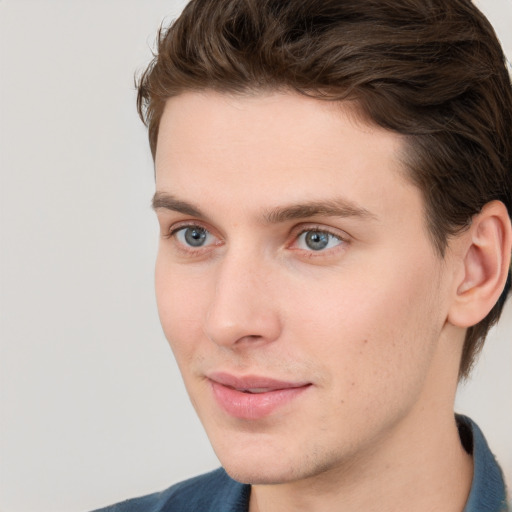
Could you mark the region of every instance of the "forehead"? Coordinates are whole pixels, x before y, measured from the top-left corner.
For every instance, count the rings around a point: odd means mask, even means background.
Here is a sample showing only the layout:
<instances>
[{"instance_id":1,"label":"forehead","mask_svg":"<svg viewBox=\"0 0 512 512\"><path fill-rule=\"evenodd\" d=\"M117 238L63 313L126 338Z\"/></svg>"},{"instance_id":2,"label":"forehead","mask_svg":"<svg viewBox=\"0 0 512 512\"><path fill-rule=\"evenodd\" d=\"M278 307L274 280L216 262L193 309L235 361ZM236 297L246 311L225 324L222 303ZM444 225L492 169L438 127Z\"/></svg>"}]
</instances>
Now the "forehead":
<instances>
[{"instance_id":1,"label":"forehead","mask_svg":"<svg viewBox=\"0 0 512 512\"><path fill-rule=\"evenodd\" d=\"M167 192L184 199L223 206L227 204L246 208L255 204L268 209L283 203L318 201L340 196L368 210L385 210L391 206L396 210L397 201L405 209L408 203L403 197L412 196L415 208L420 193L404 176L404 169L400 159L405 143L400 135L362 121L352 104L322 101L293 93L276 93L236 96L207 91L185 93L168 100L162 116L155 160L157 191Z\"/></svg>"},{"instance_id":2,"label":"forehead","mask_svg":"<svg viewBox=\"0 0 512 512\"><path fill-rule=\"evenodd\" d=\"M309 154L316 147L319 153L333 142L336 144L342 140L340 136L360 145L372 140L372 146L365 149L371 152L385 147L393 151L403 146L403 137L363 119L356 101L334 101L320 100L292 92L263 92L240 94L229 94L207 90L197 92L185 92L167 100L160 122L156 158L160 159L169 149L177 151L181 137L194 138L204 144L211 143L222 149L221 145L227 143L232 147L243 144L250 148L250 141L265 147L267 151L275 150L282 154L289 153L286 149L291 149L294 154L302 153L301 147ZM308 139L309 144L304 148L304 139Z\"/></svg>"}]
</instances>

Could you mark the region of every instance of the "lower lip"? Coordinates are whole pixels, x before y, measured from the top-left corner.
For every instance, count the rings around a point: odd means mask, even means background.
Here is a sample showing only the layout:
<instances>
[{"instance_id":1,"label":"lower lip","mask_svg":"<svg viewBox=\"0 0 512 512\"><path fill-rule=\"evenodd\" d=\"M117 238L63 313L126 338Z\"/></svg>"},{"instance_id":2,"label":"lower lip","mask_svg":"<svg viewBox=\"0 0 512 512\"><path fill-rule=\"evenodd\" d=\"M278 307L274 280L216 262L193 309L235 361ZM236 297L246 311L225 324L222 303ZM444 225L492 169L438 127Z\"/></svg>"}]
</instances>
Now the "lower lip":
<instances>
[{"instance_id":1,"label":"lower lip","mask_svg":"<svg viewBox=\"0 0 512 512\"><path fill-rule=\"evenodd\" d=\"M309 384L301 387L293 388L279 389L261 393L245 393L223 385L211 380L213 393L217 402L224 411L235 418L247 420L255 420L263 418L289 403L300 395L310 387Z\"/></svg>"}]
</instances>

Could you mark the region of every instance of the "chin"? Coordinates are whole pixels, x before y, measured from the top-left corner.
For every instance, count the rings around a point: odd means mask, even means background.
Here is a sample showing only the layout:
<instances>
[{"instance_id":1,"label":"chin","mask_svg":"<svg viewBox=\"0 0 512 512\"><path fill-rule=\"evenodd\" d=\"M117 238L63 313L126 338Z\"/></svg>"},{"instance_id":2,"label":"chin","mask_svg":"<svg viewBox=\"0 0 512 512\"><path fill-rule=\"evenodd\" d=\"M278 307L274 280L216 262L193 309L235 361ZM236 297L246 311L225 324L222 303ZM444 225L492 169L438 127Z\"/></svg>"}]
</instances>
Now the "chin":
<instances>
[{"instance_id":1,"label":"chin","mask_svg":"<svg viewBox=\"0 0 512 512\"><path fill-rule=\"evenodd\" d=\"M267 436L250 435L241 437L234 435L220 441L211 443L223 467L231 478L239 482L253 485L276 484L297 480L296 469L301 466L296 461L292 461L281 445L266 438Z\"/></svg>"},{"instance_id":2,"label":"chin","mask_svg":"<svg viewBox=\"0 0 512 512\"><path fill-rule=\"evenodd\" d=\"M256 485L272 485L289 483L312 477L329 470L333 463L332 456L321 452L318 446L308 455L306 446L302 443L288 443L281 439L273 439L268 436L247 436L242 444L234 435L230 440L221 445L212 443L220 462L230 477L241 483Z\"/></svg>"},{"instance_id":3,"label":"chin","mask_svg":"<svg viewBox=\"0 0 512 512\"><path fill-rule=\"evenodd\" d=\"M255 485L271 485L287 483L297 480L299 478L293 476L289 468L281 470L273 467L258 468L250 467L249 461L245 461L240 464L223 464L224 468L230 477L241 483Z\"/></svg>"},{"instance_id":4,"label":"chin","mask_svg":"<svg viewBox=\"0 0 512 512\"><path fill-rule=\"evenodd\" d=\"M230 477L241 483L255 485L269 485L284 484L312 479L319 476L329 474L334 475L338 472L332 470L335 467L329 459L324 459L312 461L305 457L302 459L288 462L280 460L275 456L264 462L260 458L257 462L246 459L236 461L232 459L225 462L221 460L222 465Z\"/></svg>"}]
</instances>

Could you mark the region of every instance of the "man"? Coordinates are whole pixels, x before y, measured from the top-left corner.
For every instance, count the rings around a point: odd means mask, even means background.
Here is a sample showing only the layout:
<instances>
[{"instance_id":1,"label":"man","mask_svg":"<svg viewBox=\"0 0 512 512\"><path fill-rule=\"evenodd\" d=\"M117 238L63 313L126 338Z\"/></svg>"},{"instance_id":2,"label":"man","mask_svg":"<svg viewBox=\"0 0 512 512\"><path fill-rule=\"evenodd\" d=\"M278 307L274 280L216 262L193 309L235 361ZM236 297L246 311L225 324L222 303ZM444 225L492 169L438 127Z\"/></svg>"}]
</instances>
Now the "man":
<instances>
[{"instance_id":1,"label":"man","mask_svg":"<svg viewBox=\"0 0 512 512\"><path fill-rule=\"evenodd\" d=\"M160 34L158 54L139 82L138 107L147 127L156 170L156 191L153 203L162 232L156 267L156 289L160 318L191 399L224 468L156 494L118 504L106 510L127 511L421 511L506 511L506 494L501 472L478 427L468 418L454 416L453 406L458 380L467 377L490 326L498 319L507 294L511 248L512 90L500 47L486 18L467 0L192 0L176 23Z\"/></svg>"}]
</instances>

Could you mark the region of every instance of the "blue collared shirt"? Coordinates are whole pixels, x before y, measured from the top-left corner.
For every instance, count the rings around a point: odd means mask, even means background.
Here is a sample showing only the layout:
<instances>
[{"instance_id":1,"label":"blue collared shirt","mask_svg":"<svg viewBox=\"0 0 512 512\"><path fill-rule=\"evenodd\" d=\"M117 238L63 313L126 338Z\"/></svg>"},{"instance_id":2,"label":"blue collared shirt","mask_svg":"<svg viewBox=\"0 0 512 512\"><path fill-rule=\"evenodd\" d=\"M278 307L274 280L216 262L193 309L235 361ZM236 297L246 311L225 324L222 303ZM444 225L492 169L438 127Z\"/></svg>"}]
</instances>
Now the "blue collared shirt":
<instances>
[{"instance_id":1,"label":"blue collared shirt","mask_svg":"<svg viewBox=\"0 0 512 512\"><path fill-rule=\"evenodd\" d=\"M242 484L230 478L224 470L220 468L212 472L176 484L164 491L146 496L125 501L95 512L248 512L251 485ZM473 454L474 472L470 494L463 512L506 512L510 510L507 506L506 490L501 470L478 426L467 417L456 416L461 440L466 450Z\"/></svg>"},{"instance_id":2,"label":"blue collared shirt","mask_svg":"<svg viewBox=\"0 0 512 512\"><path fill-rule=\"evenodd\" d=\"M507 500L505 484L501 470L494 456L490 450L482 432L474 422L465 416L457 416L459 431L463 444L473 455L474 470L472 484L470 494L463 512L506 512L510 510L507 506Z\"/></svg>"}]
</instances>

